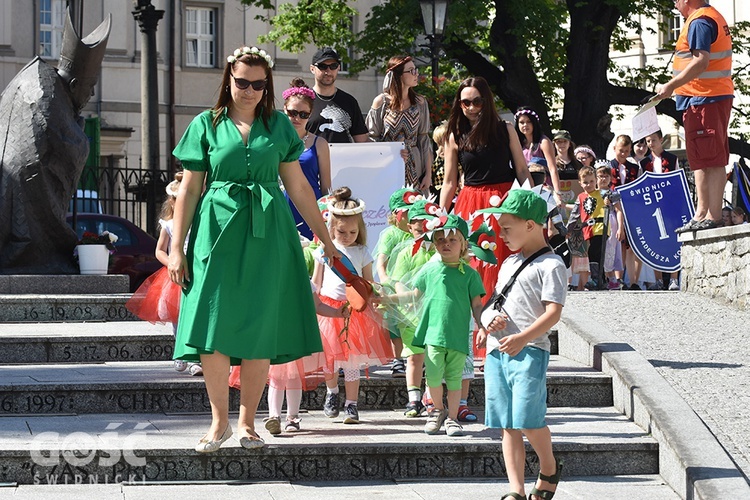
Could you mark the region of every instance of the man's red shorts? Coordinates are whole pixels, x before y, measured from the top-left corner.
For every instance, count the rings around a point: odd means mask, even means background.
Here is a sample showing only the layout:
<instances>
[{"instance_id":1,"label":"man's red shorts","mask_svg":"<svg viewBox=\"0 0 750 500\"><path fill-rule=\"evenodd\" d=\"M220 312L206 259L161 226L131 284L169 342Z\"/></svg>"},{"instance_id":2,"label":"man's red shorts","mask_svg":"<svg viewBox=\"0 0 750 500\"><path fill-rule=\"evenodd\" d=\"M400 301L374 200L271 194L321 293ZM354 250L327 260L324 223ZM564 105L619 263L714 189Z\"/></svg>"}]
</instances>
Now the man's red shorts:
<instances>
[{"instance_id":1,"label":"man's red shorts","mask_svg":"<svg viewBox=\"0 0 750 500\"><path fill-rule=\"evenodd\" d=\"M683 115L686 138L686 149L690 170L698 170L706 168L725 167L729 162L728 127L733 100L730 98L715 102L696 106L690 106L685 110Z\"/></svg>"}]
</instances>

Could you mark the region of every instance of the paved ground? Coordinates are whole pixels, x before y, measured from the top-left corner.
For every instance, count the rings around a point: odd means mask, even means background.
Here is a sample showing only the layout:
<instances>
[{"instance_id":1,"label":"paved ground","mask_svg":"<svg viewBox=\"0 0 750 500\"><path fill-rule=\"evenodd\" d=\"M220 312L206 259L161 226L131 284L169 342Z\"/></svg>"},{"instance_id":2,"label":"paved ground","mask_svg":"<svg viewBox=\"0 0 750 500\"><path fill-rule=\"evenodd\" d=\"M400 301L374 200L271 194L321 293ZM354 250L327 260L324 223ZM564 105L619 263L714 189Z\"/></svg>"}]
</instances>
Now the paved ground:
<instances>
[{"instance_id":1,"label":"paved ground","mask_svg":"<svg viewBox=\"0 0 750 500\"><path fill-rule=\"evenodd\" d=\"M593 313L603 329L612 332L650 361L661 374L704 421L746 476L750 476L750 370L747 345L750 340L750 314L721 304L702 296L680 292L578 292L569 294L563 315L573 317Z\"/></svg>"},{"instance_id":2,"label":"paved ground","mask_svg":"<svg viewBox=\"0 0 750 500\"><path fill-rule=\"evenodd\" d=\"M431 482L409 481L366 483L285 483L244 484L136 485L83 485L0 487L0 499L29 500L96 498L100 500L152 500L202 498L249 498L255 500L274 500L389 499L418 500L445 498L457 500L496 499L507 491L507 482L474 480L470 481L437 481ZM593 498L606 498L614 500L623 500L637 498L657 498L661 500L678 500L679 496L657 476L601 476L597 477L567 478L559 485L555 500L589 500ZM531 488L531 483L527 483L527 488Z\"/></svg>"}]
</instances>

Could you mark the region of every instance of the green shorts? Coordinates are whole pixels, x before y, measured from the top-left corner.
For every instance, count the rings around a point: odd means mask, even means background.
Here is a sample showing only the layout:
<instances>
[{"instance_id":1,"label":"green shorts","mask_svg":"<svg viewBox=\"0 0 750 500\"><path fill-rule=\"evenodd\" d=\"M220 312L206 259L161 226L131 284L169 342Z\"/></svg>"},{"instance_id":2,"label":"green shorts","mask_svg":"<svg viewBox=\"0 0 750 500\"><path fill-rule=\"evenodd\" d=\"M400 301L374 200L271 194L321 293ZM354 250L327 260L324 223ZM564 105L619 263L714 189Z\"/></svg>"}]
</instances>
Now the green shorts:
<instances>
[{"instance_id":1,"label":"green shorts","mask_svg":"<svg viewBox=\"0 0 750 500\"><path fill-rule=\"evenodd\" d=\"M442 385L444 379L448 391L462 390L462 376L467 356L468 354L451 349L436 346L428 345L425 350L426 355L425 360L426 383L428 387L438 387Z\"/></svg>"},{"instance_id":2,"label":"green shorts","mask_svg":"<svg viewBox=\"0 0 750 500\"><path fill-rule=\"evenodd\" d=\"M415 336L416 328L412 327L408 327L401 329L401 337L403 344L403 349L401 355L403 357L409 357L416 354L423 354L426 350L423 348L417 347L413 345L413 341Z\"/></svg>"}]
</instances>

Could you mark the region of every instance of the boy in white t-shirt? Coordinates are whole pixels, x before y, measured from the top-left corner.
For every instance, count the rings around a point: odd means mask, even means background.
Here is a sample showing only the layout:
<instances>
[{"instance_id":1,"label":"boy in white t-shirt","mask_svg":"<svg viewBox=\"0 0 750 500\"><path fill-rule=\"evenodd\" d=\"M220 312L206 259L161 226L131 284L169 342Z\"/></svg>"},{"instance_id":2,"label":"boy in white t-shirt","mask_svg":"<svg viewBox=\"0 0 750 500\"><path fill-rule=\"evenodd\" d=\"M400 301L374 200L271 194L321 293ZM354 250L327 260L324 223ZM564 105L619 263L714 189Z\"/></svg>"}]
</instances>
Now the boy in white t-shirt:
<instances>
[{"instance_id":1,"label":"boy in white t-shirt","mask_svg":"<svg viewBox=\"0 0 750 500\"><path fill-rule=\"evenodd\" d=\"M511 491L502 498L524 499L525 436L539 457L540 473L529 498L551 498L559 481L562 465L553 454L550 430L545 421L546 409L546 374L550 353L549 330L560 318L567 290L567 271L563 260L548 247L543 232L547 217L547 205L535 192L513 189L497 211L502 214L500 218L501 236L511 251L520 251L506 259L501 267L496 290L482 314L481 322L489 333L487 337L481 330L477 335L477 344L481 346L486 342L487 350L485 369L486 426L502 429L502 449ZM519 269L517 276L510 289L505 288Z\"/></svg>"}]
</instances>

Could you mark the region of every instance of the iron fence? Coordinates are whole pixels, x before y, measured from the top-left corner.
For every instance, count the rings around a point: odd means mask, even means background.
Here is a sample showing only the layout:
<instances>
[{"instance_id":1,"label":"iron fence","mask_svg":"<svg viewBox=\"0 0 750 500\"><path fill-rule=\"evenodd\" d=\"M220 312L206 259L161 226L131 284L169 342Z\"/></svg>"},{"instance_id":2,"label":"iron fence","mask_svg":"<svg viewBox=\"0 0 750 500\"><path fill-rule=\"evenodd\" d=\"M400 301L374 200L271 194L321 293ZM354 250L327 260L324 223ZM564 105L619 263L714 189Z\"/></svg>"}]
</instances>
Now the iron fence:
<instances>
[{"instance_id":1,"label":"iron fence","mask_svg":"<svg viewBox=\"0 0 750 500\"><path fill-rule=\"evenodd\" d=\"M153 171L141 168L130 168L127 159L119 160L114 156L104 158L103 165L96 168L85 168L79 183L79 189L75 196L75 206L78 212L100 212L125 218L158 238L158 215L161 205L166 198L165 187L171 180L171 175L167 169ZM74 206L71 202L71 212Z\"/></svg>"}]
</instances>

